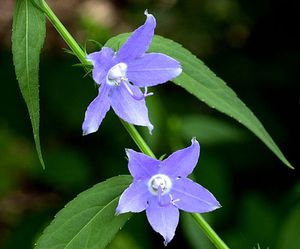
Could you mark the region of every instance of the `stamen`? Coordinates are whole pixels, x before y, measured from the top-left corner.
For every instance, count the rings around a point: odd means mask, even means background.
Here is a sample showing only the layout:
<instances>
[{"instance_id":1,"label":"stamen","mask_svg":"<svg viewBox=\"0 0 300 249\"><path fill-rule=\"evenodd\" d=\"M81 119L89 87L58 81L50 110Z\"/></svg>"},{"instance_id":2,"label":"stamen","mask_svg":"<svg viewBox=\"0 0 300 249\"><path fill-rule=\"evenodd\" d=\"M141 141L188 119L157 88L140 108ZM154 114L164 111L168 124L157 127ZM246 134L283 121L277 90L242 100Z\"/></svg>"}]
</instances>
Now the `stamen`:
<instances>
[{"instance_id":1,"label":"stamen","mask_svg":"<svg viewBox=\"0 0 300 249\"><path fill-rule=\"evenodd\" d=\"M174 205L176 206L175 202L177 202L181 200L179 198L175 200L174 200L172 195L170 193L169 196L171 200L170 202Z\"/></svg>"},{"instance_id":2,"label":"stamen","mask_svg":"<svg viewBox=\"0 0 300 249\"><path fill-rule=\"evenodd\" d=\"M152 96L153 94L153 92L151 92L147 93L148 88L147 87L143 88L145 89L144 93L144 97Z\"/></svg>"},{"instance_id":3,"label":"stamen","mask_svg":"<svg viewBox=\"0 0 300 249\"><path fill-rule=\"evenodd\" d=\"M140 96L135 95L131 89L130 90L128 79L123 79L122 81L130 95L136 100L141 100L145 98L144 94L143 94Z\"/></svg>"},{"instance_id":4,"label":"stamen","mask_svg":"<svg viewBox=\"0 0 300 249\"><path fill-rule=\"evenodd\" d=\"M148 93L147 91L147 87L145 87L145 91L142 95L138 96L134 94L132 90L131 91L129 84L130 86L130 84L127 78L123 78L121 79L127 90L132 97L136 100L141 100L149 96L153 95L153 93L152 92Z\"/></svg>"}]
</instances>

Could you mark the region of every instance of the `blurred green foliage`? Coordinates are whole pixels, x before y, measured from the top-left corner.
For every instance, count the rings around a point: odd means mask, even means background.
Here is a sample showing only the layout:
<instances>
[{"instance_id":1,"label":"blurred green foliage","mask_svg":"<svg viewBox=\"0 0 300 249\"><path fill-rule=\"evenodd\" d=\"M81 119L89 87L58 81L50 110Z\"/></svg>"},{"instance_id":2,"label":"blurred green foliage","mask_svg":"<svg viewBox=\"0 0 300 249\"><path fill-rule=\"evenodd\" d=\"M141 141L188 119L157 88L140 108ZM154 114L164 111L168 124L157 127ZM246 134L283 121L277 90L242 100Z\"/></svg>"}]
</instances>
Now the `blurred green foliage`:
<instances>
[{"instance_id":1,"label":"blurred green foliage","mask_svg":"<svg viewBox=\"0 0 300 249\"><path fill-rule=\"evenodd\" d=\"M178 87L168 84L156 87L153 95L147 99L151 119L155 127L152 137L145 128L139 128L157 155L169 154L175 150L188 145L192 136L196 136L201 143L201 157L195 172L195 179L215 195L223 207L206 217L230 248L258 248L299 249L300 201L297 138L299 134L299 106L298 67L299 45L294 38L296 30L294 21L295 9L292 5L270 1L221 0L185 1L164 0L156 1L144 0L114 1L115 7L132 27L137 27L143 20L141 14L146 8L157 17L157 33L177 41L197 55L235 90L244 102L251 108L296 167L294 171L281 166L281 162L252 134L237 123L211 109ZM61 51L54 53L45 52L42 56L40 73L41 125L41 138L46 166L44 172L39 165L33 143L30 121L15 79L11 53L0 47L1 96L0 104L0 247L5 249L30 248L43 229L52 219L57 211L80 192L103 180L118 174L128 174L124 148L137 149L114 114L110 111L97 133L85 137L81 136L81 125L87 105L96 95L97 91L90 77L84 77L84 70L70 66L77 63L76 59ZM133 216L109 247L113 249L164 248L161 237L150 229L144 214L138 214ZM210 248L209 243L197 229L187 215L181 215L182 225L168 248L203 248ZM88 17L78 22L87 30L88 37L103 42L113 32L105 27L96 27Z\"/></svg>"}]
</instances>

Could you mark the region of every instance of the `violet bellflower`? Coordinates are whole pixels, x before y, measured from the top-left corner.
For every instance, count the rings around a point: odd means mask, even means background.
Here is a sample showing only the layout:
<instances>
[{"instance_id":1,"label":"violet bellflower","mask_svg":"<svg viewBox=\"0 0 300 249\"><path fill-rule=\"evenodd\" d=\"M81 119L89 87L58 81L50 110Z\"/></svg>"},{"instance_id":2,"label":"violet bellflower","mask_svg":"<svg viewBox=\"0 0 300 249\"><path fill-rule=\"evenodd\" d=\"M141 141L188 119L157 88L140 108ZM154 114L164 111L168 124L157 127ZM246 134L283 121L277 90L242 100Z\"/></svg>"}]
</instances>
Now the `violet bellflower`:
<instances>
[{"instance_id":1,"label":"violet bellflower","mask_svg":"<svg viewBox=\"0 0 300 249\"><path fill-rule=\"evenodd\" d=\"M122 194L115 214L119 214L129 212L141 212L146 210L147 219L154 230L163 236L165 245L169 243L175 235L175 231L179 220L179 209L189 212L193 212L202 213L212 211L220 207L219 203L209 191L200 185L186 177L191 174L197 163L200 152L200 147L198 141L194 138L191 146L175 152L162 161L152 158L142 153L136 152L132 150L126 150L129 161L128 165L130 173L133 177L133 182Z\"/></svg>"},{"instance_id":2,"label":"violet bellflower","mask_svg":"<svg viewBox=\"0 0 300 249\"><path fill-rule=\"evenodd\" d=\"M151 133L153 127L148 117L148 111L145 101L145 97L153 93L147 93L147 87L164 83L178 76L182 71L181 67L178 61L166 55L159 53L145 53L148 49L153 37L156 24L154 16L145 11L146 19L144 24L134 31L116 54L110 47L103 47L100 51L89 54L86 58L93 63L93 79L100 86L98 96L91 102L86 111L84 121L82 127L84 135L97 131L101 123L107 112L111 107L118 116L129 123L142 126L147 126ZM139 87L145 87L144 94Z\"/></svg>"}]
</instances>

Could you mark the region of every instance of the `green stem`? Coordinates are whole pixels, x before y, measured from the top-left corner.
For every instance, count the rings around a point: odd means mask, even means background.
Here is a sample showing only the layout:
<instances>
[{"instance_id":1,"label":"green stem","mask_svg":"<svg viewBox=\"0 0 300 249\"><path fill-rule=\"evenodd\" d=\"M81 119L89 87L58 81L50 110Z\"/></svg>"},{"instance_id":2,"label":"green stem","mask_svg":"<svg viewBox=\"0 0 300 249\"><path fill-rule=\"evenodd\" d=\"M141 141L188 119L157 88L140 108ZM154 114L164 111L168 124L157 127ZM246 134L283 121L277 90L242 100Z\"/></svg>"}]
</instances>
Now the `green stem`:
<instances>
[{"instance_id":1,"label":"green stem","mask_svg":"<svg viewBox=\"0 0 300 249\"><path fill-rule=\"evenodd\" d=\"M142 152L150 156L151 157L156 158L154 154L150 148L144 140L137 130L133 125L126 122L121 119L120 120L121 122L136 144Z\"/></svg>"},{"instance_id":2,"label":"green stem","mask_svg":"<svg viewBox=\"0 0 300 249\"><path fill-rule=\"evenodd\" d=\"M78 58L82 64L86 65L90 64L86 59L85 53L67 30L53 12L46 2L42 0L43 6L42 5L43 10L47 16L50 21L64 40L70 48ZM203 218L200 214L196 213L191 213L192 216L203 231L218 249L230 249L226 245L210 226ZM154 154L137 130L134 126L120 119L125 128L131 137L142 152L154 158L156 158Z\"/></svg>"},{"instance_id":3,"label":"green stem","mask_svg":"<svg viewBox=\"0 0 300 249\"><path fill-rule=\"evenodd\" d=\"M192 216L197 223L202 229L203 231L206 235L216 247L216 248L221 249L229 249L229 248L224 242L216 233L212 228L199 213L191 213Z\"/></svg>"},{"instance_id":4,"label":"green stem","mask_svg":"<svg viewBox=\"0 0 300 249\"><path fill-rule=\"evenodd\" d=\"M47 16L49 20L58 32L60 35L68 45L73 52L78 58L82 64L86 65L87 64L91 64L85 59L86 55L85 53L78 44L68 31L64 26L53 12L52 10L45 1L41 1L43 5L41 7Z\"/></svg>"}]
</instances>

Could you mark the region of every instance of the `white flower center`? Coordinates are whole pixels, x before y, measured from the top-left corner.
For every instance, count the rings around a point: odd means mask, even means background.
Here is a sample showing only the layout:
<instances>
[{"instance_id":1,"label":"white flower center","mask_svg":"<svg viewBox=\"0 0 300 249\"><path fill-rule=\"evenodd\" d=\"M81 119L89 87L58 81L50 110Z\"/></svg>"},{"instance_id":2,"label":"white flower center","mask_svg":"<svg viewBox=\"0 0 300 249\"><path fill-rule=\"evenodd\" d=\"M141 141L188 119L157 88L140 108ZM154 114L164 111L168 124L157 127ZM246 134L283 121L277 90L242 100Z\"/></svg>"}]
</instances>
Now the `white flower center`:
<instances>
[{"instance_id":1,"label":"white flower center","mask_svg":"<svg viewBox=\"0 0 300 249\"><path fill-rule=\"evenodd\" d=\"M158 195L159 188L161 192L161 195L163 195L169 192L172 186L172 184L171 179L166 175L162 174L158 174L153 176L152 176L148 182L148 188L151 193L155 195Z\"/></svg>"},{"instance_id":2,"label":"white flower center","mask_svg":"<svg viewBox=\"0 0 300 249\"><path fill-rule=\"evenodd\" d=\"M107 75L107 83L112 86L116 86L120 85L120 84L122 80L127 81L129 80L126 78L127 66L125 63L118 63L110 69Z\"/></svg>"}]
</instances>

